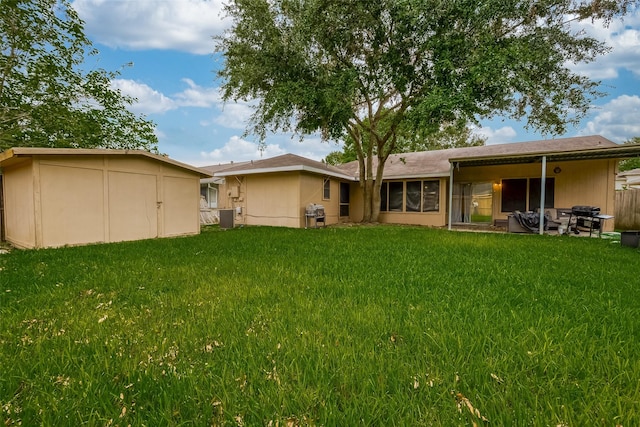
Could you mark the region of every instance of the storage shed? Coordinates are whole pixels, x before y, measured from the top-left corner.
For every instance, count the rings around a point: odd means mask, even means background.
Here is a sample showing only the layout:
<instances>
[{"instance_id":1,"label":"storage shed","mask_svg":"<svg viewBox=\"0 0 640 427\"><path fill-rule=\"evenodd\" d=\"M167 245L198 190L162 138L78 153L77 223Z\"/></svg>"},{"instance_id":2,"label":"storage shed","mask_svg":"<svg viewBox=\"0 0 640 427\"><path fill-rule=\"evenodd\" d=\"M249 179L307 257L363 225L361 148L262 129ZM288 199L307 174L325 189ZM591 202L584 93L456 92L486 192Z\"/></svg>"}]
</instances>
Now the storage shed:
<instances>
[{"instance_id":1,"label":"storage shed","mask_svg":"<svg viewBox=\"0 0 640 427\"><path fill-rule=\"evenodd\" d=\"M200 169L149 152L136 150L27 148L12 148L0 154L4 203L4 228L6 241L19 248L38 248L106 242L113 242L195 234L199 233L200 179L209 176Z\"/></svg>"}]
</instances>

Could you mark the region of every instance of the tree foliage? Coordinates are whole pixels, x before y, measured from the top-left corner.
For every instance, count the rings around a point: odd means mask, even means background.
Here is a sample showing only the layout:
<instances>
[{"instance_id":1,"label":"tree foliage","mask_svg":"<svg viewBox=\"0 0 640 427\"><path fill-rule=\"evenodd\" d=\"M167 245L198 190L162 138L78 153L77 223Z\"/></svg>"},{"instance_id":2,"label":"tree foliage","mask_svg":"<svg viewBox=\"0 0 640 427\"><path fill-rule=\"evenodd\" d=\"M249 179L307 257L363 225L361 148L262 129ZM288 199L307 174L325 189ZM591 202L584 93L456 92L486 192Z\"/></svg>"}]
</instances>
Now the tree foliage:
<instances>
[{"instance_id":1,"label":"tree foliage","mask_svg":"<svg viewBox=\"0 0 640 427\"><path fill-rule=\"evenodd\" d=\"M637 0L266 0L233 0L225 9L234 22L229 31L219 39L218 50L223 53L225 62L221 71L224 99L255 99L259 101L247 130L264 138L268 131L294 131L302 135L320 131L325 139L351 138L360 166L360 183L363 188L366 221L376 221L379 211L380 186L386 158L396 149L403 131L426 136L445 123L467 122L499 115L526 120L528 126L549 134L562 134L569 124L581 118L598 92L597 83L572 71L567 64L590 61L608 50L602 42L575 30L571 22L586 19L611 19L636 4ZM373 169L375 155L378 167Z\"/></svg>"},{"instance_id":2,"label":"tree foliage","mask_svg":"<svg viewBox=\"0 0 640 427\"><path fill-rule=\"evenodd\" d=\"M631 159L622 160L619 165L619 171L621 172L628 171L634 169L640 168L640 157L630 158ZM640 137L634 137L624 142L624 144L640 144Z\"/></svg>"},{"instance_id":3,"label":"tree foliage","mask_svg":"<svg viewBox=\"0 0 640 427\"><path fill-rule=\"evenodd\" d=\"M137 148L157 151L157 138L154 133L155 125L141 116L137 116L127 109L134 100L111 87L111 81L118 76L118 72L108 72L99 68L84 70L85 59L98 54L84 34L84 25L67 0L0 0L0 37L2 45L0 56L0 150L16 146L107 148Z\"/></svg>"},{"instance_id":4,"label":"tree foliage","mask_svg":"<svg viewBox=\"0 0 640 427\"><path fill-rule=\"evenodd\" d=\"M428 134L414 134L410 132L403 132L402 126L397 130L398 136L396 145L392 153L402 153L474 146L484 145L486 142L486 138L472 133L471 129L463 122L450 123L443 124L440 129L434 130L430 130ZM334 165L346 163L357 160L357 153L354 140L348 135L344 141L342 151L334 151L328 154L325 160L326 163ZM363 151L368 151L368 146L374 140L363 131L363 137L360 143L363 147ZM375 144L373 147L373 154L377 155Z\"/></svg>"}]
</instances>

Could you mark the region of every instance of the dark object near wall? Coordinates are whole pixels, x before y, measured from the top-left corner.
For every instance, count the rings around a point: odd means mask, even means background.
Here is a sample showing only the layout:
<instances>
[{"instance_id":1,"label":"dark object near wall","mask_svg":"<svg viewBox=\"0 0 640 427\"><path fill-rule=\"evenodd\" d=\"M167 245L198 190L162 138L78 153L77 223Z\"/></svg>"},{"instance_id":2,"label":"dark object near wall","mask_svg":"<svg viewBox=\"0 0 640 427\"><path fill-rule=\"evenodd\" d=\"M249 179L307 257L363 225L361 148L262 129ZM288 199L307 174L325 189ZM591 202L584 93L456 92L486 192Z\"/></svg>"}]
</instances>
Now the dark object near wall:
<instances>
[{"instance_id":1,"label":"dark object near wall","mask_svg":"<svg viewBox=\"0 0 640 427\"><path fill-rule=\"evenodd\" d=\"M573 206L572 209L572 215L574 216L589 217L593 217L600 214L600 209L599 207L589 206Z\"/></svg>"},{"instance_id":2,"label":"dark object near wall","mask_svg":"<svg viewBox=\"0 0 640 427\"><path fill-rule=\"evenodd\" d=\"M622 231L621 234L621 245L636 248L638 248L640 243L640 231Z\"/></svg>"},{"instance_id":3,"label":"dark object near wall","mask_svg":"<svg viewBox=\"0 0 640 427\"><path fill-rule=\"evenodd\" d=\"M233 209L222 209L219 211L220 219L220 228L223 229L230 229L234 228L234 222L235 210Z\"/></svg>"}]
</instances>

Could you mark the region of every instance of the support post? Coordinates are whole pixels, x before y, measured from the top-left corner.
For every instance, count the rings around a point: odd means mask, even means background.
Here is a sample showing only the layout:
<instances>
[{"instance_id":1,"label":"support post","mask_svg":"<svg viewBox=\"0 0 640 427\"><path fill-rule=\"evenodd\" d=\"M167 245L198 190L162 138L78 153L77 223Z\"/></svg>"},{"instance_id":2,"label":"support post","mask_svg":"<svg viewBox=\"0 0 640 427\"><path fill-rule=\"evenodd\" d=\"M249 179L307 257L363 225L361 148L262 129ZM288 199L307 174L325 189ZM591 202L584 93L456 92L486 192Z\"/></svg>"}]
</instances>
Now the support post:
<instances>
[{"instance_id":1,"label":"support post","mask_svg":"<svg viewBox=\"0 0 640 427\"><path fill-rule=\"evenodd\" d=\"M544 234L544 221L545 203L546 193L545 195L546 185L546 160L547 160L546 156L542 156L542 160L541 183L541 193L539 213L540 216L539 221L539 233L540 235Z\"/></svg>"},{"instance_id":2,"label":"support post","mask_svg":"<svg viewBox=\"0 0 640 427\"><path fill-rule=\"evenodd\" d=\"M449 187L449 192L448 225L448 229L452 231L452 217L453 195L453 179L454 165L452 162L450 165Z\"/></svg>"}]
</instances>

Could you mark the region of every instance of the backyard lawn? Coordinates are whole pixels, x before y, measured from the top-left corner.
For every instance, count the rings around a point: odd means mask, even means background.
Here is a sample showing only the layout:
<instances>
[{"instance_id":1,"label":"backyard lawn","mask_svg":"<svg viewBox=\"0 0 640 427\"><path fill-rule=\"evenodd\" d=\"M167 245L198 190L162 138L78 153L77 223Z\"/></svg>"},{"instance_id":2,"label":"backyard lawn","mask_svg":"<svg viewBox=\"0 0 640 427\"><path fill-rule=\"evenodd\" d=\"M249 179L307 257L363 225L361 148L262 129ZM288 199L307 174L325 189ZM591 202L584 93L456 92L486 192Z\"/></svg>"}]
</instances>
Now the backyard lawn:
<instances>
[{"instance_id":1,"label":"backyard lawn","mask_svg":"<svg viewBox=\"0 0 640 427\"><path fill-rule=\"evenodd\" d=\"M467 233L403 226L297 229L248 227L225 231L211 226L199 236L47 250L15 251L0 256L0 420L4 425L173 426L423 426L640 426L640 251L605 240L556 236Z\"/></svg>"}]
</instances>

